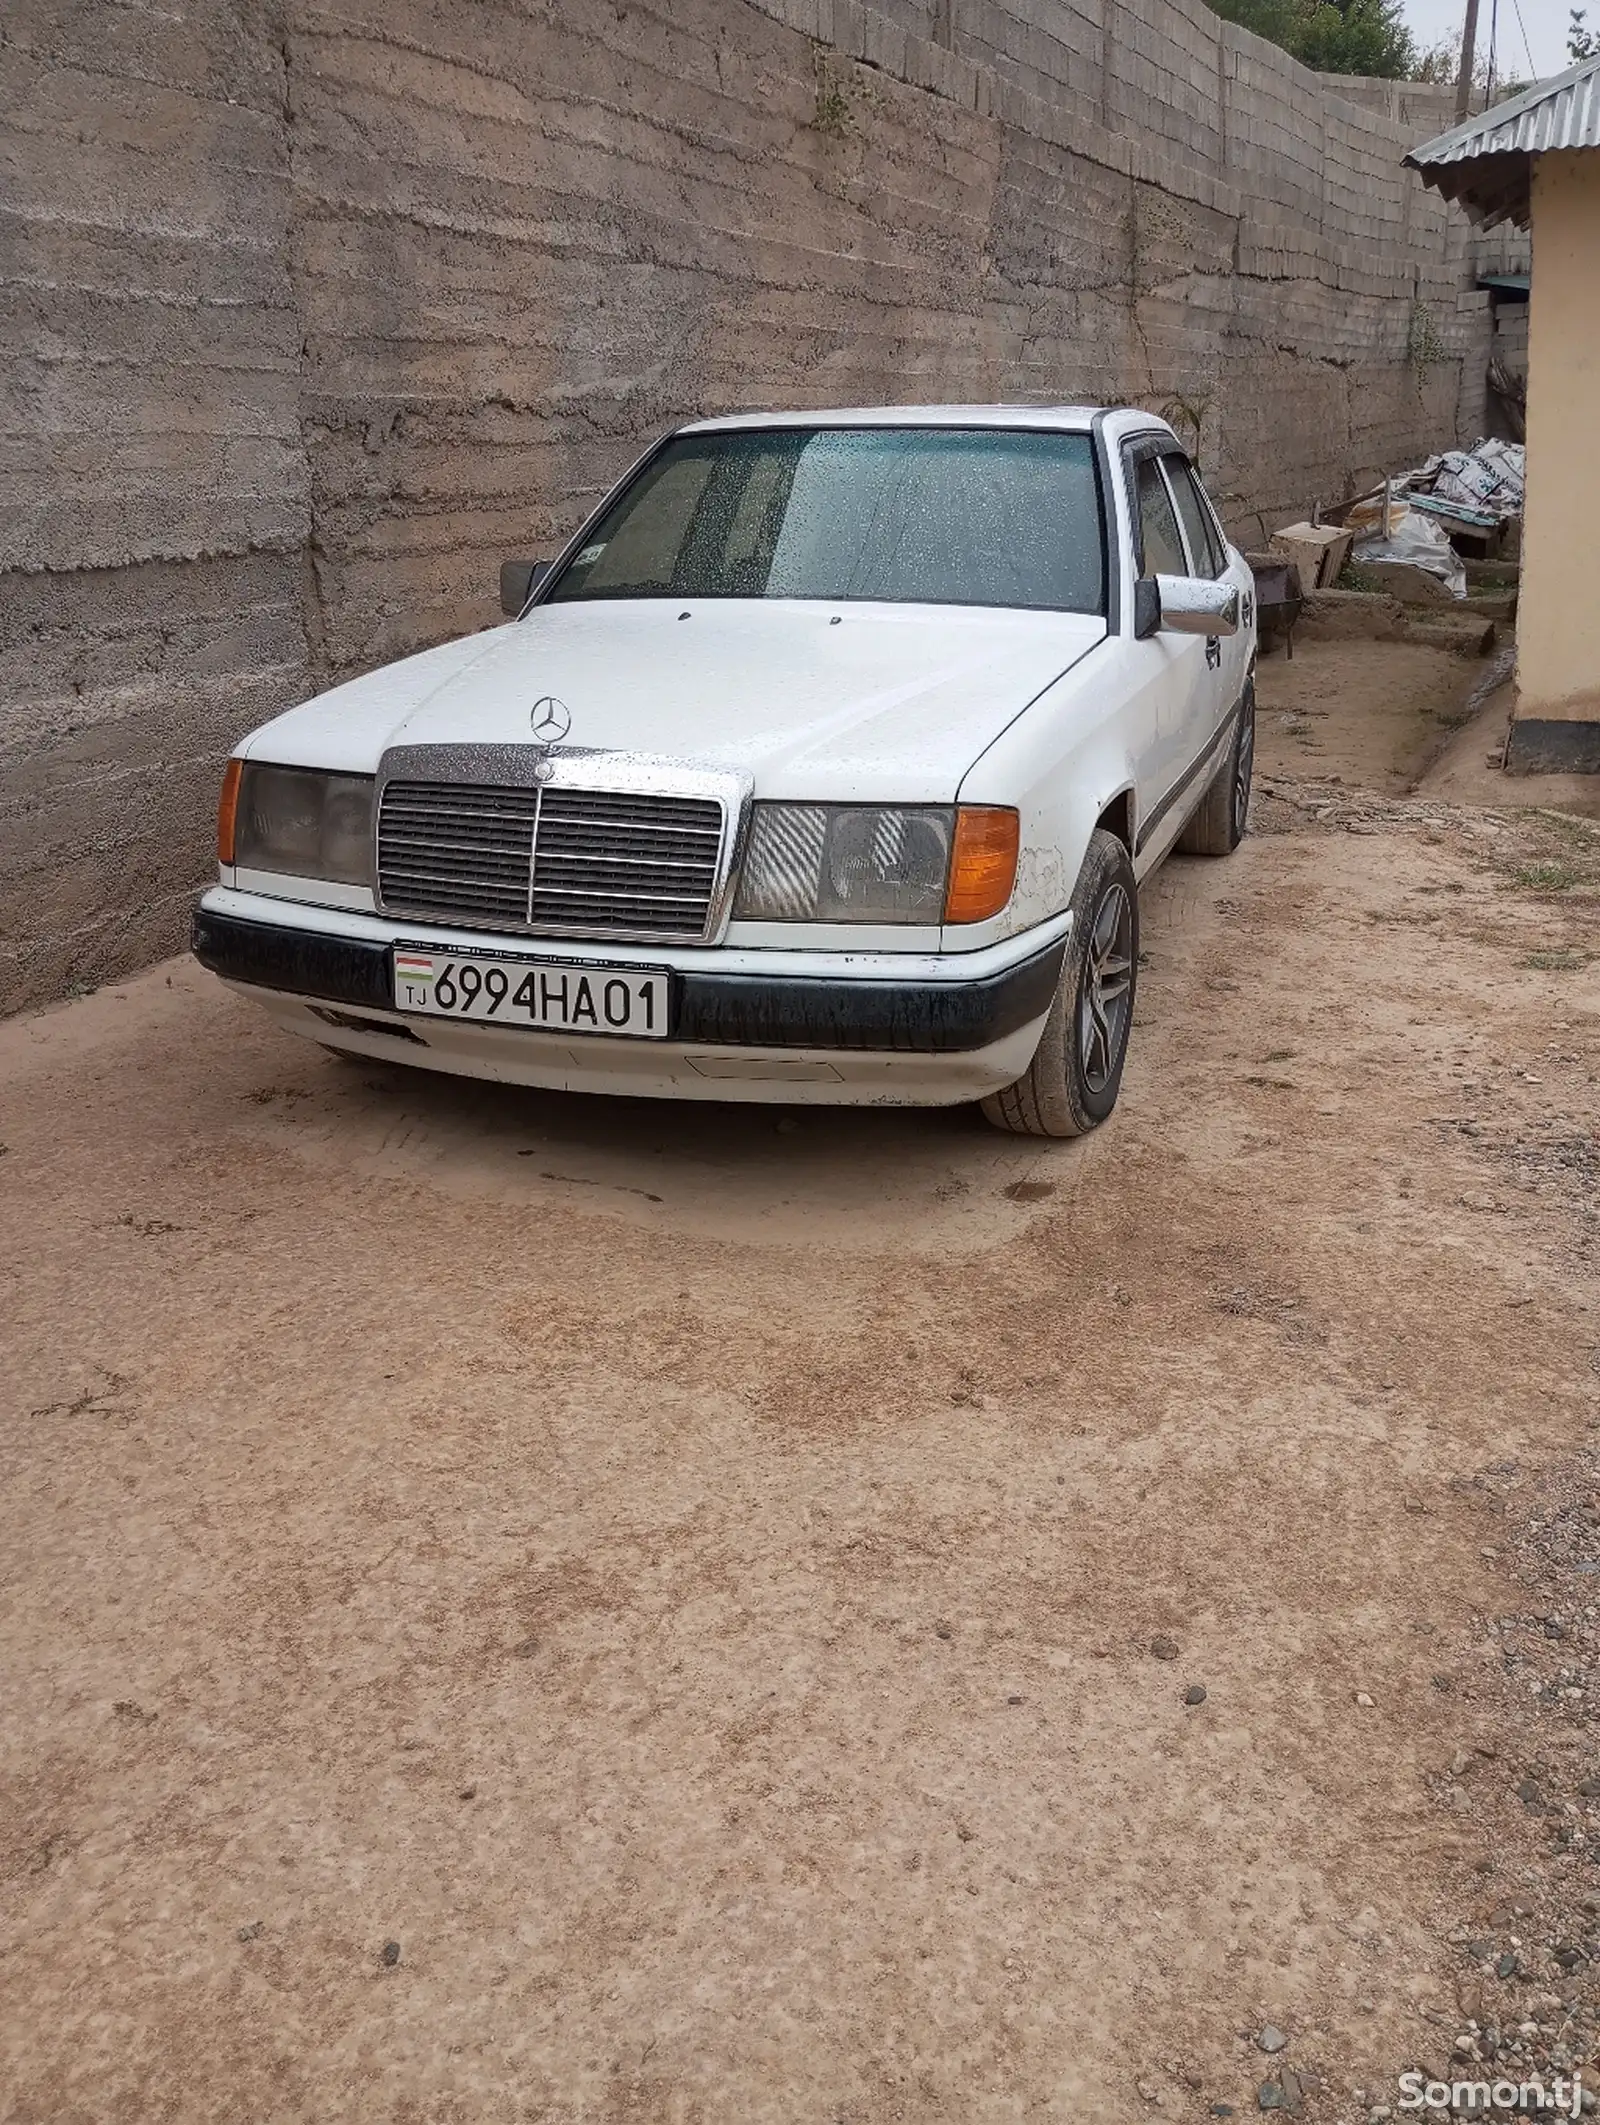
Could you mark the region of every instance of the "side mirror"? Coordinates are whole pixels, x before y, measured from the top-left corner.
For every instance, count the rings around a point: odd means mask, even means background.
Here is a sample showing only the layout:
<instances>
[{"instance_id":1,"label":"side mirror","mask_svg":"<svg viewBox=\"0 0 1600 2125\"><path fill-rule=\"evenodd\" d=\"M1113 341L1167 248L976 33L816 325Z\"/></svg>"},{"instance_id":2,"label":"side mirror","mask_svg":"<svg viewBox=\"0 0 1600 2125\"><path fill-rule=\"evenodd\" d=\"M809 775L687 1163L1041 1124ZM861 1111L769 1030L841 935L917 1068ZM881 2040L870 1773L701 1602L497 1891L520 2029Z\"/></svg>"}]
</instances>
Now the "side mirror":
<instances>
[{"instance_id":1,"label":"side mirror","mask_svg":"<svg viewBox=\"0 0 1600 2125\"><path fill-rule=\"evenodd\" d=\"M1225 580L1159 575L1153 579L1159 606L1159 625L1162 630L1211 637L1232 636L1238 632L1240 623L1240 593L1235 585Z\"/></svg>"},{"instance_id":2,"label":"side mirror","mask_svg":"<svg viewBox=\"0 0 1600 2125\"><path fill-rule=\"evenodd\" d=\"M527 603L532 591L548 572L552 564L547 561L532 561L506 560L500 564L500 604L503 612L514 617L519 616Z\"/></svg>"}]
</instances>

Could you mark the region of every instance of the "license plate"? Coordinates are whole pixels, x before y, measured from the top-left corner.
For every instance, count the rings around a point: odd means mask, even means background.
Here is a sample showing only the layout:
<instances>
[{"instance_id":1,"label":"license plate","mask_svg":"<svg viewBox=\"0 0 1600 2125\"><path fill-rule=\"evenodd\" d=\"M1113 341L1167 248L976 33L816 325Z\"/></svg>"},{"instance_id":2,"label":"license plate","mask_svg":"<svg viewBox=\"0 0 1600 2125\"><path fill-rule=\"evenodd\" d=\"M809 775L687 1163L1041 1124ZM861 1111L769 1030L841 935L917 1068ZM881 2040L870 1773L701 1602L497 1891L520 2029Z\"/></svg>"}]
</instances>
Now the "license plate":
<instances>
[{"instance_id":1,"label":"license plate","mask_svg":"<svg viewBox=\"0 0 1600 2125\"><path fill-rule=\"evenodd\" d=\"M400 1012L563 1032L664 1039L668 1031L669 978L666 973L556 962L541 962L401 947L393 953L395 1005Z\"/></svg>"}]
</instances>

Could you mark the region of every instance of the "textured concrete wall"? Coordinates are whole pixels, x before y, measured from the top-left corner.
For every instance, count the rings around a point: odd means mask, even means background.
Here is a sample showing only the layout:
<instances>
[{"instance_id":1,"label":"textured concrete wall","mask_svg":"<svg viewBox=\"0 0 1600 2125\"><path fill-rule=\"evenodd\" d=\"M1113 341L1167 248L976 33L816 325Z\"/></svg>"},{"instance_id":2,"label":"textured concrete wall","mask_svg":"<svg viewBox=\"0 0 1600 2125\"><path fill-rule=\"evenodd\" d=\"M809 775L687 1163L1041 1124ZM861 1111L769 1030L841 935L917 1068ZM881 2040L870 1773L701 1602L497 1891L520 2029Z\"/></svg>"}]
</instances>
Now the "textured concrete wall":
<instances>
[{"instance_id":1,"label":"textured concrete wall","mask_svg":"<svg viewBox=\"0 0 1600 2125\"><path fill-rule=\"evenodd\" d=\"M1467 268L1465 227L1398 167L1405 146L1436 127L1385 84L1354 84L1352 100L1190 0L680 0L204 0L154 11L91 0L9 0L0 29L0 272L8 356L0 396L0 1009L102 978L180 942L187 891L205 873L211 794L222 754L244 728L318 683L489 621L498 556L549 550L646 438L676 419L719 407L1001 397L1142 400L1192 429L1226 513L1245 532L1478 426L1488 323Z\"/></svg>"},{"instance_id":2,"label":"textured concrete wall","mask_svg":"<svg viewBox=\"0 0 1600 2125\"><path fill-rule=\"evenodd\" d=\"M311 508L299 413L300 332L290 272L289 133L284 121L285 54L278 24L245 8L203 6L186 19L174 11L41 0L8 0L0 26L0 571L0 1008L45 997L171 950L182 935L190 889L205 868L219 762L251 719L273 711L307 684L301 581Z\"/></svg>"}]
</instances>

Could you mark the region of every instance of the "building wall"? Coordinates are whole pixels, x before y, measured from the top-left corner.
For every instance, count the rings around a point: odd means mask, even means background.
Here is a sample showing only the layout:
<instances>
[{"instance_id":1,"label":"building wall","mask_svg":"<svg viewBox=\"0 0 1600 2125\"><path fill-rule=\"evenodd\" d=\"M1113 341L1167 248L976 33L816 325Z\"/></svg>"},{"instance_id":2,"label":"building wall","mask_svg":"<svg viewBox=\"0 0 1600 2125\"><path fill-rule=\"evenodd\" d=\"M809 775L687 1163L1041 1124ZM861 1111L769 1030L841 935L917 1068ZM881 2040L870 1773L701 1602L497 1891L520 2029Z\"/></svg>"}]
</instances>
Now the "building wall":
<instances>
[{"instance_id":1,"label":"building wall","mask_svg":"<svg viewBox=\"0 0 1600 2125\"><path fill-rule=\"evenodd\" d=\"M1465 224L1399 166L1403 150L1438 124L1386 84L1330 85L1190 0L690 0L186 0L152 12L84 0L9 0L0 52L0 289L7 352L0 398L0 1010L102 979L180 945L189 891L206 873L211 796L225 752L251 724L322 683L490 621L500 555L548 552L650 434L713 408L867 400L1133 399L1167 412L1196 443L1226 516L1245 538L1480 426L1488 306L1472 292Z\"/></svg>"},{"instance_id":2,"label":"building wall","mask_svg":"<svg viewBox=\"0 0 1600 2125\"><path fill-rule=\"evenodd\" d=\"M1528 368L1529 321L1529 304L1519 301L1505 301L1494 304L1491 357L1503 366L1510 375L1525 380Z\"/></svg>"},{"instance_id":3,"label":"building wall","mask_svg":"<svg viewBox=\"0 0 1600 2125\"><path fill-rule=\"evenodd\" d=\"M1594 476L1593 428L1600 399L1600 149L1577 149L1539 155L1533 165L1532 218L1535 269L1529 309L1527 479L1518 633L1517 708L1509 756L1515 766L1600 769L1600 599L1595 595Z\"/></svg>"}]
</instances>

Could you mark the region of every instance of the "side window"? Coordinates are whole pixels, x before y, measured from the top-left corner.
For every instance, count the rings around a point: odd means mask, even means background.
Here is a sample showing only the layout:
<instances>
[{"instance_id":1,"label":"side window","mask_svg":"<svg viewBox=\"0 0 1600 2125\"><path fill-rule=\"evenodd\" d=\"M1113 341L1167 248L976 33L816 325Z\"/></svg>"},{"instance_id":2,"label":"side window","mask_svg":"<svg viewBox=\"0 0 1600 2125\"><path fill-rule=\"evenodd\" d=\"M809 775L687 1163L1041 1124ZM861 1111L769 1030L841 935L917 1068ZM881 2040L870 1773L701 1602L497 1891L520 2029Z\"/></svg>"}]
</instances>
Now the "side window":
<instances>
[{"instance_id":1,"label":"side window","mask_svg":"<svg viewBox=\"0 0 1600 2125\"><path fill-rule=\"evenodd\" d=\"M1205 529L1211 533L1211 551L1218 559L1218 577L1228 570L1228 539L1222 528L1222 519L1198 472L1190 472L1190 477L1201 492L1201 505L1205 510Z\"/></svg>"},{"instance_id":2,"label":"side window","mask_svg":"<svg viewBox=\"0 0 1600 2125\"><path fill-rule=\"evenodd\" d=\"M1147 457L1136 466L1135 489L1138 508L1140 544L1140 571L1142 575L1187 575L1189 569L1172 504L1156 459Z\"/></svg>"},{"instance_id":3,"label":"side window","mask_svg":"<svg viewBox=\"0 0 1600 2125\"><path fill-rule=\"evenodd\" d=\"M1163 459L1194 560L1194 573L1214 579L1224 571L1226 560L1192 469L1182 456L1170 455Z\"/></svg>"},{"instance_id":4,"label":"side window","mask_svg":"<svg viewBox=\"0 0 1600 2125\"><path fill-rule=\"evenodd\" d=\"M1190 477L1198 492L1218 575L1224 573L1230 565L1230 559L1227 540L1222 528L1220 515L1196 472L1191 468Z\"/></svg>"}]
</instances>

